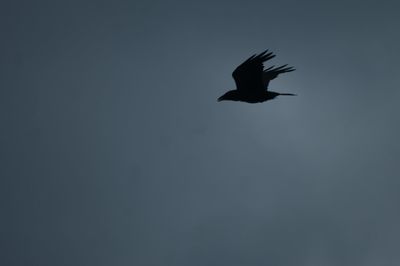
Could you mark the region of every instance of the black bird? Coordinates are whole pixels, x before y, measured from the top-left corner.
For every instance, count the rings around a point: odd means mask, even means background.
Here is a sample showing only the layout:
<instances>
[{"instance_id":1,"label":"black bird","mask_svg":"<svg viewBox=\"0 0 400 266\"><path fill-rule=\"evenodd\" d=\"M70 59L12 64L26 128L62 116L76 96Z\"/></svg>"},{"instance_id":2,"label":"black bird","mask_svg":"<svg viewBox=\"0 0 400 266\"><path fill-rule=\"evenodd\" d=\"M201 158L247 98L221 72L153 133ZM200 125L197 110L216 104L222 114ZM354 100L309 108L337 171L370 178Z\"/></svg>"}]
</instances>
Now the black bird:
<instances>
[{"instance_id":1,"label":"black bird","mask_svg":"<svg viewBox=\"0 0 400 266\"><path fill-rule=\"evenodd\" d=\"M268 91L268 86L270 81L276 78L279 74L294 71L294 67L287 67L287 64L279 67L272 66L264 70L264 62L276 56L267 50L260 54L251 56L234 70L232 74L236 84L236 90L230 90L220 97L219 96L218 101L228 100L233 101L240 101L250 103L258 103L271 100L280 95L286 95L295 96L295 94L287 93L281 93L270 91Z\"/></svg>"}]
</instances>

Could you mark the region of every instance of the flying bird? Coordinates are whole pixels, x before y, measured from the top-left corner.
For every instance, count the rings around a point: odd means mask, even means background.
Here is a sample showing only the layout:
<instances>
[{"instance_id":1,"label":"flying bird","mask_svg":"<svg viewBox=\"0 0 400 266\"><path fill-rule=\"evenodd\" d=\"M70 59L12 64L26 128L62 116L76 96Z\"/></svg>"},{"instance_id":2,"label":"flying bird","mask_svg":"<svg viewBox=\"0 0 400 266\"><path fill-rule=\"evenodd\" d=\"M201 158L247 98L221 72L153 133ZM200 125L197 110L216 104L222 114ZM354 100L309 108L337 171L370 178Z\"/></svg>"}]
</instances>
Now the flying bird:
<instances>
[{"instance_id":1,"label":"flying bird","mask_svg":"<svg viewBox=\"0 0 400 266\"><path fill-rule=\"evenodd\" d=\"M270 91L268 90L268 86L271 80L275 79L280 74L290 72L296 70L292 67L287 67L287 64L279 67L272 66L264 70L264 62L276 56L267 50L257 55L254 54L235 69L232 74L236 84L236 89L228 91L217 100L222 101L226 100L233 101L240 101L250 103L258 103L267 101L275 98L280 95L285 95L294 96L297 94L287 93L281 93Z\"/></svg>"}]
</instances>

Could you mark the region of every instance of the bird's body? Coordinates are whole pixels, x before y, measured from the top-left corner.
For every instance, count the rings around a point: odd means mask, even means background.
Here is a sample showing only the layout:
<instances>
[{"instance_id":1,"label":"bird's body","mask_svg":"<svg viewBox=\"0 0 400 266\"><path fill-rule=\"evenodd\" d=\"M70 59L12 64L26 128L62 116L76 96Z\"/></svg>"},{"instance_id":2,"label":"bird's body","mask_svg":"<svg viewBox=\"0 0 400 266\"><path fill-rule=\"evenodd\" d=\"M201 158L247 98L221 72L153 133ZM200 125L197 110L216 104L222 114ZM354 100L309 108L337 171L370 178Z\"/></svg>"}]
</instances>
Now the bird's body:
<instances>
[{"instance_id":1,"label":"bird's body","mask_svg":"<svg viewBox=\"0 0 400 266\"><path fill-rule=\"evenodd\" d=\"M224 98L218 100L220 101L224 100L239 101L250 103L259 103L274 99L275 98L280 95L296 96L294 95L296 94L286 93L281 93L270 91L263 91L252 93L242 93L237 91L239 90L231 90L224 94Z\"/></svg>"},{"instance_id":2,"label":"bird's body","mask_svg":"<svg viewBox=\"0 0 400 266\"><path fill-rule=\"evenodd\" d=\"M295 69L286 65L275 68L274 66L264 70L263 63L275 56L267 50L258 55L253 55L235 69L232 75L235 81L237 89L233 90L230 90L220 97L219 96L218 101L228 100L233 101L240 101L250 103L258 103L267 101L275 98L280 95L288 95L293 96L296 94L286 93L281 93L270 91L268 89L269 82L278 76L279 74L294 71Z\"/></svg>"}]
</instances>

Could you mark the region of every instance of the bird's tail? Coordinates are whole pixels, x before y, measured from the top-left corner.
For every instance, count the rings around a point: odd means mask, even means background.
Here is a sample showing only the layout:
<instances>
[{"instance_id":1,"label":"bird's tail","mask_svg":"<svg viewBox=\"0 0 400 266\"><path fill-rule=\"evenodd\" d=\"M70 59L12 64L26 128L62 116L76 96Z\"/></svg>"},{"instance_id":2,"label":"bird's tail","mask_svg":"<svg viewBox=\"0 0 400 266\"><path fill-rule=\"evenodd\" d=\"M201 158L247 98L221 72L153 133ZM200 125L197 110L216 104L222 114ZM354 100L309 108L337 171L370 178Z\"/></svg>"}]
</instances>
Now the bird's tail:
<instances>
[{"instance_id":1,"label":"bird's tail","mask_svg":"<svg viewBox=\"0 0 400 266\"><path fill-rule=\"evenodd\" d=\"M297 94L287 93L279 93L279 95L293 96L297 96Z\"/></svg>"}]
</instances>

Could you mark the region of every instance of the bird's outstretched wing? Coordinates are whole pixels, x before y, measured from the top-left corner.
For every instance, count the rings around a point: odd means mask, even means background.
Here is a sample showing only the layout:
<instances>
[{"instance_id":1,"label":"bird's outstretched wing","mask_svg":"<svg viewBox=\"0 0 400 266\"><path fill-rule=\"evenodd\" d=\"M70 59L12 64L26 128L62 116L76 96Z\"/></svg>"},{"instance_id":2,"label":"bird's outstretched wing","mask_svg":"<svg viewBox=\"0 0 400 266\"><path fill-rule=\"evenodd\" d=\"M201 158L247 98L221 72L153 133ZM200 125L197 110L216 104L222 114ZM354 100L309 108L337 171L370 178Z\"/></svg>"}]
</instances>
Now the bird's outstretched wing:
<instances>
[{"instance_id":1,"label":"bird's outstretched wing","mask_svg":"<svg viewBox=\"0 0 400 266\"><path fill-rule=\"evenodd\" d=\"M240 65L233 71L232 75L234 79L236 84L237 90L245 91L254 91L265 90L264 82L263 79L263 75L267 72L263 72L264 67L263 64L266 61L274 57L273 53L267 50L257 55L255 54L249 58Z\"/></svg>"},{"instance_id":2,"label":"bird's outstretched wing","mask_svg":"<svg viewBox=\"0 0 400 266\"><path fill-rule=\"evenodd\" d=\"M264 87L264 89L267 89L270 81L274 79L280 74L293 71L296 70L292 67L287 67L287 64L279 67L274 68L276 67L274 66L270 67L263 71L262 76L263 83Z\"/></svg>"}]
</instances>

